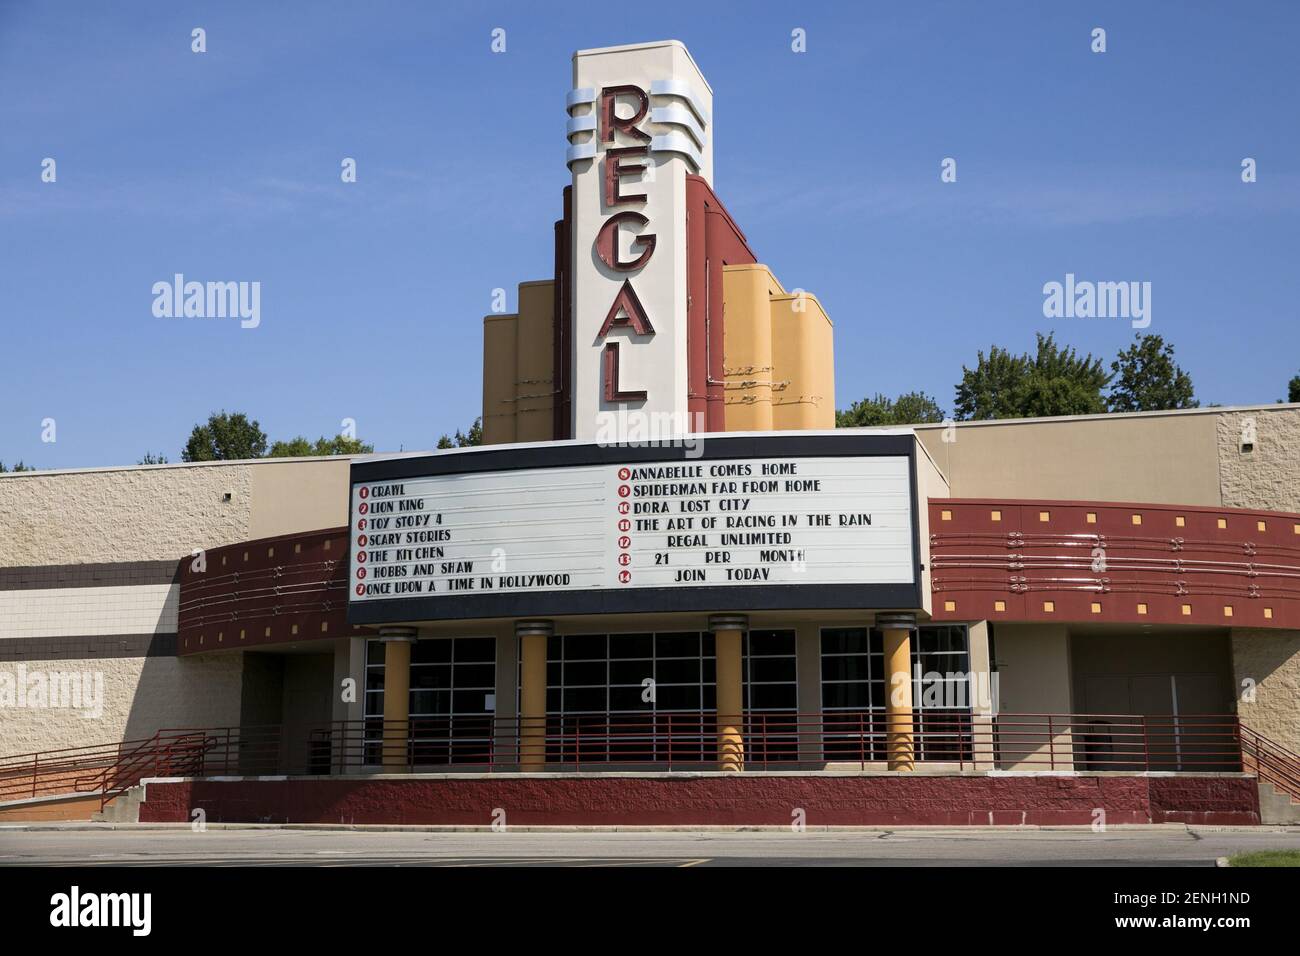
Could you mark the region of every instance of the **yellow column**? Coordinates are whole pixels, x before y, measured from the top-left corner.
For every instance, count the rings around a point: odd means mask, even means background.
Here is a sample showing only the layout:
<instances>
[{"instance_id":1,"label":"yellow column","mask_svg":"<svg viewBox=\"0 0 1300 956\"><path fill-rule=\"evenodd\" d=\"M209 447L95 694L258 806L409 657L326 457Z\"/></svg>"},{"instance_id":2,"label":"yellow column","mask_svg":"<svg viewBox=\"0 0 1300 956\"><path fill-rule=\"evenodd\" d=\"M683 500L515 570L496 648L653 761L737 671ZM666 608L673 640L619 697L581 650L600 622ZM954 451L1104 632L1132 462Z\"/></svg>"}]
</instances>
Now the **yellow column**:
<instances>
[{"instance_id":1,"label":"yellow column","mask_svg":"<svg viewBox=\"0 0 1300 956\"><path fill-rule=\"evenodd\" d=\"M911 659L911 634L915 627L915 616L911 614L883 614L877 616L876 624L883 634L884 672L886 676L886 749L889 769L897 771L914 771L914 737Z\"/></svg>"},{"instance_id":2,"label":"yellow column","mask_svg":"<svg viewBox=\"0 0 1300 956\"><path fill-rule=\"evenodd\" d=\"M382 749L382 766L389 772L408 768L410 662L412 645L416 639L416 629L409 627L389 627L380 629L380 638L385 650L383 740Z\"/></svg>"},{"instance_id":3,"label":"yellow column","mask_svg":"<svg viewBox=\"0 0 1300 956\"><path fill-rule=\"evenodd\" d=\"M546 760L546 731L547 647L548 639L554 631L550 621L521 621L516 623L516 633L520 646L521 667L520 672L519 745L519 769L523 772L536 772L544 769Z\"/></svg>"},{"instance_id":4,"label":"yellow column","mask_svg":"<svg viewBox=\"0 0 1300 956\"><path fill-rule=\"evenodd\" d=\"M710 628L715 638L717 725L719 769L726 771L740 771L744 769L742 644L742 635L747 627L747 619L742 615L715 615L710 618Z\"/></svg>"}]
</instances>

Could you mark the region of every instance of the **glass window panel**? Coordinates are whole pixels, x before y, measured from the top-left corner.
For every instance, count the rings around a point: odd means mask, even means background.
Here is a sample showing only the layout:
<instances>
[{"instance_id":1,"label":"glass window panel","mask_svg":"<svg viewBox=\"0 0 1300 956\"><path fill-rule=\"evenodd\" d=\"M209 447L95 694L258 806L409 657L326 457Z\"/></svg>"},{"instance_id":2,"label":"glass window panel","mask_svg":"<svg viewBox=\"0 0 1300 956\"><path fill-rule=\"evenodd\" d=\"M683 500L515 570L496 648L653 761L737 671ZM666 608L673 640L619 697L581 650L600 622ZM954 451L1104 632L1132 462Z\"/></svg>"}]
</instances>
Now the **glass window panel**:
<instances>
[{"instance_id":1,"label":"glass window panel","mask_svg":"<svg viewBox=\"0 0 1300 956\"><path fill-rule=\"evenodd\" d=\"M411 664L451 663L452 657L452 640L442 638L442 639L417 640L411 650Z\"/></svg>"},{"instance_id":2,"label":"glass window panel","mask_svg":"<svg viewBox=\"0 0 1300 956\"><path fill-rule=\"evenodd\" d=\"M699 657L701 650L700 634L696 633L663 633L655 635L656 658L672 657Z\"/></svg>"},{"instance_id":3,"label":"glass window panel","mask_svg":"<svg viewBox=\"0 0 1300 956\"><path fill-rule=\"evenodd\" d=\"M381 665L385 662L385 652L382 642L378 640L371 640L367 642L367 663Z\"/></svg>"},{"instance_id":4,"label":"glass window panel","mask_svg":"<svg viewBox=\"0 0 1300 956\"><path fill-rule=\"evenodd\" d=\"M563 709L567 712L587 711L598 712L604 712L607 708L606 690L603 686L594 688L565 689L563 693Z\"/></svg>"},{"instance_id":5,"label":"glass window panel","mask_svg":"<svg viewBox=\"0 0 1300 956\"><path fill-rule=\"evenodd\" d=\"M593 685L604 687L607 681L606 662L602 660L589 662L565 662L563 676L565 687L571 687L578 685Z\"/></svg>"},{"instance_id":6,"label":"glass window panel","mask_svg":"<svg viewBox=\"0 0 1300 956\"><path fill-rule=\"evenodd\" d=\"M614 711L624 710L633 711L649 711L653 709L654 704L642 700L644 690L639 686L631 687L611 688L609 693L610 709Z\"/></svg>"},{"instance_id":7,"label":"glass window panel","mask_svg":"<svg viewBox=\"0 0 1300 956\"><path fill-rule=\"evenodd\" d=\"M487 695L491 691L477 690L456 690L453 694L452 704L454 714L476 714L487 713L486 702Z\"/></svg>"},{"instance_id":8,"label":"glass window panel","mask_svg":"<svg viewBox=\"0 0 1300 956\"><path fill-rule=\"evenodd\" d=\"M495 664L457 664L454 671L455 689L470 689L474 688L492 690L495 686Z\"/></svg>"},{"instance_id":9,"label":"glass window panel","mask_svg":"<svg viewBox=\"0 0 1300 956\"><path fill-rule=\"evenodd\" d=\"M656 662L656 679L660 684L689 683L700 683L700 661L696 659L661 659Z\"/></svg>"},{"instance_id":10,"label":"glass window panel","mask_svg":"<svg viewBox=\"0 0 1300 956\"><path fill-rule=\"evenodd\" d=\"M823 681L846 680L867 680L871 675L870 658L864 654L858 655L830 656L823 657L821 662L822 676Z\"/></svg>"},{"instance_id":11,"label":"glass window panel","mask_svg":"<svg viewBox=\"0 0 1300 956\"><path fill-rule=\"evenodd\" d=\"M367 668L366 673L366 690L382 690L384 686L384 668Z\"/></svg>"},{"instance_id":12,"label":"glass window panel","mask_svg":"<svg viewBox=\"0 0 1300 956\"><path fill-rule=\"evenodd\" d=\"M626 684L640 685L643 680L654 677L654 663L649 660L633 660L625 661L615 660L610 662L609 678L611 685Z\"/></svg>"},{"instance_id":13,"label":"glass window panel","mask_svg":"<svg viewBox=\"0 0 1300 956\"><path fill-rule=\"evenodd\" d=\"M638 658L649 658L653 656L654 644L653 635L646 633L636 633L632 634L614 634L610 636L609 652L611 658L619 659Z\"/></svg>"},{"instance_id":14,"label":"glass window panel","mask_svg":"<svg viewBox=\"0 0 1300 956\"><path fill-rule=\"evenodd\" d=\"M457 638L454 642L454 651L456 664L471 662L488 663L495 663L496 657L495 638Z\"/></svg>"},{"instance_id":15,"label":"glass window panel","mask_svg":"<svg viewBox=\"0 0 1300 956\"><path fill-rule=\"evenodd\" d=\"M791 630L758 630L750 632L747 636L747 654L752 657L770 655L795 655L795 632Z\"/></svg>"},{"instance_id":16,"label":"glass window panel","mask_svg":"<svg viewBox=\"0 0 1300 956\"><path fill-rule=\"evenodd\" d=\"M452 665L422 665L410 667L410 688L415 689L450 689L452 680Z\"/></svg>"},{"instance_id":17,"label":"glass window panel","mask_svg":"<svg viewBox=\"0 0 1300 956\"><path fill-rule=\"evenodd\" d=\"M700 685L686 686L665 686L661 685L656 688L657 709L661 711L668 710L696 710L700 709L701 691Z\"/></svg>"},{"instance_id":18,"label":"glass window panel","mask_svg":"<svg viewBox=\"0 0 1300 956\"><path fill-rule=\"evenodd\" d=\"M854 708L865 709L871 705L871 695L866 682L857 682L853 683L833 683L823 684L822 695L823 708Z\"/></svg>"},{"instance_id":19,"label":"glass window panel","mask_svg":"<svg viewBox=\"0 0 1300 956\"><path fill-rule=\"evenodd\" d=\"M597 660L602 661L606 659L607 637L603 635L574 635L566 636L564 640L564 661L587 660Z\"/></svg>"},{"instance_id":20,"label":"glass window panel","mask_svg":"<svg viewBox=\"0 0 1300 956\"><path fill-rule=\"evenodd\" d=\"M797 694L796 687L791 684L775 684L771 685L750 685L750 707L755 710L774 709L794 709L797 705Z\"/></svg>"},{"instance_id":21,"label":"glass window panel","mask_svg":"<svg viewBox=\"0 0 1300 956\"><path fill-rule=\"evenodd\" d=\"M792 684L796 678L796 660L792 657L784 658L753 658L749 659L748 677L751 682L788 682Z\"/></svg>"},{"instance_id":22,"label":"glass window panel","mask_svg":"<svg viewBox=\"0 0 1300 956\"><path fill-rule=\"evenodd\" d=\"M434 716L447 714L451 705L451 694L449 690L412 690L410 697L410 713L411 717L420 716Z\"/></svg>"},{"instance_id":23,"label":"glass window panel","mask_svg":"<svg viewBox=\"0 0 1300 956\"><path fill-rule=\"evenodd\" d=\"M821 649L823 654L850 653L863 653L867 651L869 643L866 629L860 628L834 628L821 630Z\"/></svg>"}]
</instances>

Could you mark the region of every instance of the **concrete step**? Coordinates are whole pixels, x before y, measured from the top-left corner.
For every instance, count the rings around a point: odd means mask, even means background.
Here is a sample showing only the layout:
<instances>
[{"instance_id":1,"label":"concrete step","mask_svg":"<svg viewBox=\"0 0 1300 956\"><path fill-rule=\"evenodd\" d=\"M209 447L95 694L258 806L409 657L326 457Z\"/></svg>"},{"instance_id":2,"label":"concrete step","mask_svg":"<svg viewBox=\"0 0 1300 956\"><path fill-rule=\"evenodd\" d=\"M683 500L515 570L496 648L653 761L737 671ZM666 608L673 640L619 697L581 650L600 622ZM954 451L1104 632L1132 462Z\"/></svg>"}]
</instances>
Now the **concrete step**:
<instances>
[{"instance_id":1,"label":"concrete step","mask_svg":"<svg viewBox=\"0 0 1300 956\"><path fill-rule=\"evenodd\" d=\"M1300 824L1300 803L1268 782L1258 781L1261 822L1265 824Z\"/></svg>"},{"instance_id":2,"label":"concrete step","mask_svg":"<svg viewBox=\"0 0 1300 956\"><path fill-rule=\"evenodd\" d=\"M91 818L93 822L135 823L139 821L139 809L144 793L144 785L137 785L120 794L101 811L94 813Z\"/></svg>"}]
</instances>

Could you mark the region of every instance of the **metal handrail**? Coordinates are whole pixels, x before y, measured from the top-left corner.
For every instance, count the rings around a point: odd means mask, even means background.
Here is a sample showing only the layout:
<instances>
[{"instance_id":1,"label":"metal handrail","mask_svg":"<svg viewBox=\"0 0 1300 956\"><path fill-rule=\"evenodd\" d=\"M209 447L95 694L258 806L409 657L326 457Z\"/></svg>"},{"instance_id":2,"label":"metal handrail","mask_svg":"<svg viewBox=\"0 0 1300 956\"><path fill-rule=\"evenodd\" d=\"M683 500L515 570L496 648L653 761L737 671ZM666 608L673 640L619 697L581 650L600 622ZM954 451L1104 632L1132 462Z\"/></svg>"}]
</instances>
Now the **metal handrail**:
<instances>
[{"instance_id":1,"label":"metal handrail","mask_svg":"<svg viewBox=\"0 0 1300 956\"><path fill-rule=\"evenodd\" d=\"M558 714L531 720L490 715L412 718L399 724L378 718L330 722L288 741L279 726L164 729L145 739L0 758L0 800L30 798L48 794L98 791L103 806L147 777L372 772L387 769L507 772L540 765L549 771L713 769L719 765L717 716L712 712ZM1300 756L1241 724L1235 715L1154 715L1029 713L975 714L964 711L912 711L911 755L916 765L956 770L1246 772L1295 797L1300 796ZM883 769L889 765L891 717L880 709L814 713L768 712L746 714L740 723L744 765L751 770L844 768ZM399 743L396 762L385 763L385 730Z\"/></svg>"}]
</instances>

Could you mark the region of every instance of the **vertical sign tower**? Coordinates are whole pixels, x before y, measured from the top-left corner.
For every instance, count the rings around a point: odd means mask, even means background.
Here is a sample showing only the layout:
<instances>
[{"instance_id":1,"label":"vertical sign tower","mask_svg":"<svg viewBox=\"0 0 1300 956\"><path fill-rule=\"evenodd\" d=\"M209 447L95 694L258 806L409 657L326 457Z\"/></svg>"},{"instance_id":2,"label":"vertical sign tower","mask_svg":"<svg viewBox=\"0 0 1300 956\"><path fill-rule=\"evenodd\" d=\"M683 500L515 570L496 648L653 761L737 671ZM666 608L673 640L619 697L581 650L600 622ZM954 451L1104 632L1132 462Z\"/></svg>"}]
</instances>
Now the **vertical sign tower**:
<instances>
[{"instance_id":1,"label":"vertical sign tower","mask_svg":"<svg viewBox=\"0 0 1300 956\"><path fill-rule=\"evenodd\" d=\"M573 88L567 96L567 162L572 174L572 438L583 441L610 434L609 416L638 415L683 432L692 430L688 417L686 176L699 174L712 187L712 91L684 45L676 40L579 51L573 57Z\"/></svg>"}]
</instances>

